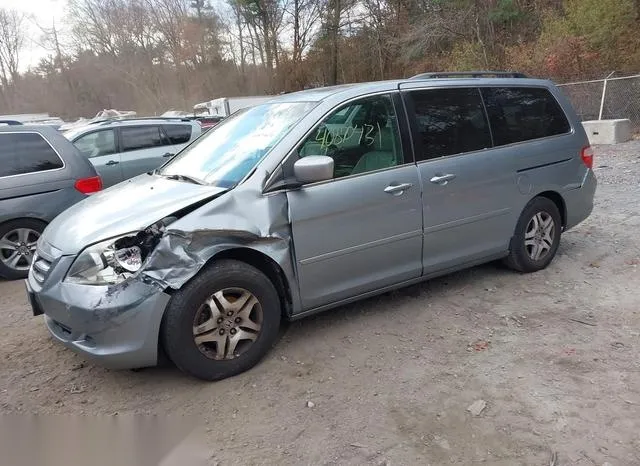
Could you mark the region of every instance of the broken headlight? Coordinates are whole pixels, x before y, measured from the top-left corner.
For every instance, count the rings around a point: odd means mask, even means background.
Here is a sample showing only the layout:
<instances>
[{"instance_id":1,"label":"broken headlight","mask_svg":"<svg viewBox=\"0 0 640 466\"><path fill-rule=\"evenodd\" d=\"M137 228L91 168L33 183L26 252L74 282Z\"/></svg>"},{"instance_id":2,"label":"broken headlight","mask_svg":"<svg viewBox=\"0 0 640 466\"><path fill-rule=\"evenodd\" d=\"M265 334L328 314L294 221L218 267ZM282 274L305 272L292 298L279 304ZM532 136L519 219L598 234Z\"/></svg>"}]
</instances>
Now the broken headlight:
<instances>
[{"instance_id":1,"label":"broken headlight","mask_svg":"<svg viewBox=\"0 0 640 466\"><path fill-rule=\"evenodd\" d=\"M91 285L102 285L117 284L127 279L140 269L145 257L141 245L137 240L138 235L126 235L128 236L108 240L91 246L82 251L72 264L65 281L73 283Z\"/></svg>"}]
</instances>

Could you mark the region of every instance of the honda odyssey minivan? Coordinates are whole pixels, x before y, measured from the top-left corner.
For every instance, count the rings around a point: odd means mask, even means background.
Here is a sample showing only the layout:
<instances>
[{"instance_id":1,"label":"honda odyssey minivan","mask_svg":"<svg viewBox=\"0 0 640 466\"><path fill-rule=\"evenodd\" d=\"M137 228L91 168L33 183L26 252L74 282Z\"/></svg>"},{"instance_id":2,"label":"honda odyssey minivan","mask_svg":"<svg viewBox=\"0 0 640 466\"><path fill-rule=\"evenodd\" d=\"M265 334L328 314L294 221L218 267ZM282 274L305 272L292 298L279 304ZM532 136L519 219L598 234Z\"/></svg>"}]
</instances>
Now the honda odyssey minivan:
<instances>
[{"instance_id":1,"label":"honda odyssey minivan","mask_svg":"<svg viewBox=\"0 0 640 466\"><path fill-rule=\"evenodd\" d=\"M89 197L56 218L42 234L26 285L35 316L42 314L52 337L70 348L111 368L136 368L155 365L161 349L179 369L200 379L215 380L241 373L256 364L275 342L281 320L298 318L484 262L502 259L518 273L536 272L548 266L556 254L561 234L586 219L592 211L596 182L592 169L593 155L581 123L565 97L551 82L506 74L452 77L445 74L401 80L336 86L283 95L228 118L161 167Z\"/></svg>"}]
</instances>

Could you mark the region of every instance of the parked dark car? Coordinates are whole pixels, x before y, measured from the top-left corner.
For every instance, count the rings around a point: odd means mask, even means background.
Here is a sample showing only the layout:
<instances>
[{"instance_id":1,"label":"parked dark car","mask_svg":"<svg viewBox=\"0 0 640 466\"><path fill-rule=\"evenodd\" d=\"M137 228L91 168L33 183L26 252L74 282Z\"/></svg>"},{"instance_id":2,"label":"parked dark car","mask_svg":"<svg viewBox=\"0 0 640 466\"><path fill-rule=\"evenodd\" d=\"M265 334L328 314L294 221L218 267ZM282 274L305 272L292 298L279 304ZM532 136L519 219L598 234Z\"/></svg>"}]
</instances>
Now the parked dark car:
<instances>
[{"instance_id":1,"label":"parked dark car","mask_svg":"<svg viewBox=\"0 0 640 466\"><path fill-rule=\"evenodd\" d=\"M90 194L102 189L102 183L91 163L79 153L77 149L56 130L47 126L6 125L0 127L0 277L10 279L25 278L28 274L38 238L47 224L61 212Z\"/></svg>"}]
</instances>

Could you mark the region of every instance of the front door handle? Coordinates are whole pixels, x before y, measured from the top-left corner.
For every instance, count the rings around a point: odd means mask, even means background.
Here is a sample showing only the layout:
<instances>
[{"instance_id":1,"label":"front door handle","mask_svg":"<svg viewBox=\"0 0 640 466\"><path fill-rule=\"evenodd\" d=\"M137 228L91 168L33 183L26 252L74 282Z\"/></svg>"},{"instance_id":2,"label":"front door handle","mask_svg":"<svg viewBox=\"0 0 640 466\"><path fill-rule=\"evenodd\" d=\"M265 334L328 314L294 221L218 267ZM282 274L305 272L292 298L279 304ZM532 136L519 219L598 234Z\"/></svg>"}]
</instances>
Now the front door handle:
<instances>
[{"instance_id":1,"label":"front door handle","mask_svg":"<svg viewBox=\"0 0 640 466\"><path fill-rule=\"evenodd\" d=\"M119 164L119 162L114 160L109 160L105 165L107 166L111 166Z\"/></svg>"},{"instance_id":2,"label":"front door handle","mask_svg":"<svg viewBox=\"0 0 640 466\"><path fill-rule=\"evenodd\" d=\"M412 187L412 183L401 183L403 184L391 185L387 186L384 190L384 192L396 195L400 195L406 190Z\"/></svg>"},{"instance_id":3,"label":"front door handle","mask_svg":"<svg viewBox=\"0 0 640 466\"><path fill-rule=\"evenodd\" d=\"M167 158L170 157L172 157L176 154L168 152L164 154L163 153L163 157Z\"/></svg>"},{"instance_id":4,"label":"front door handle","mask_svg":"<svg viewBox=\"0 0 640 466\"><path fill-rule=\"evenodd\" d=\"M441 185L445 185L450 181L456 178L456 174L447 174L443 175L437 175L431 178L430 181L432 183Z\"/></svg>"}]
</instances>

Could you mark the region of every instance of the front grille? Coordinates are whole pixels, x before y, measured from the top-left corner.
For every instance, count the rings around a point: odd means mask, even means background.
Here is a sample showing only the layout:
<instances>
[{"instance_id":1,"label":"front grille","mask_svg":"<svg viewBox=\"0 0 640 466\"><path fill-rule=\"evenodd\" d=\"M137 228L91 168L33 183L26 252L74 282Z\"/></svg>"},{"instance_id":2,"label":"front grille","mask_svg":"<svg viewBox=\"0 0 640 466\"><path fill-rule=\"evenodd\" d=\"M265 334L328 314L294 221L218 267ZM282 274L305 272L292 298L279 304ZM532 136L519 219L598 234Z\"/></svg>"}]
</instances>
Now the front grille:
<instances>
[{"instance_id":1,"label":"front grille","mask_svg":"<svg viewBox=\"0 0 640 466\"><path fill-rule=\"evenodd\" d=\"M39 283L43 283L47 277L50 271L52 263L43 257L36 253L33 260L32 271L34 279Z\"/></svg>"}]
</instances>

